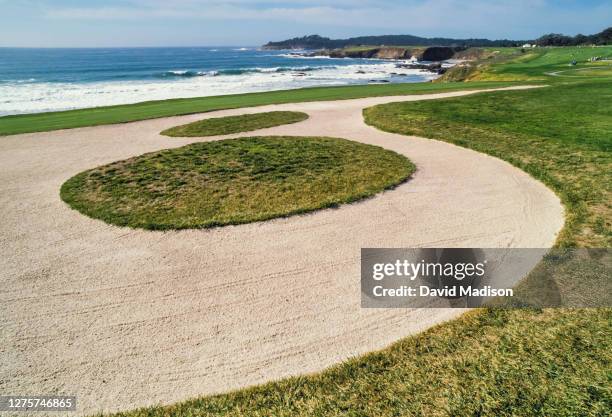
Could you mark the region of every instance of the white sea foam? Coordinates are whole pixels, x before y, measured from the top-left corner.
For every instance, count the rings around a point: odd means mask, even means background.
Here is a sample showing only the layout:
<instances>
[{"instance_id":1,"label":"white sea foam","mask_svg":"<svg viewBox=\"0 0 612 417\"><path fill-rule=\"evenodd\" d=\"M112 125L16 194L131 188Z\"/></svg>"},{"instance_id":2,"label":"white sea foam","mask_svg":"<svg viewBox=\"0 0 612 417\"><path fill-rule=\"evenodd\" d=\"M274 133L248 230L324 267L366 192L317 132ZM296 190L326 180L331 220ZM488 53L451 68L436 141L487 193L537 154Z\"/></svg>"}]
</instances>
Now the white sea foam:
<instances>
[{"instance_id":1,"label":"white sea foam","mask_svg":"<svg viewBox=\"0 0 612 417\"><path fill-rule=\"evenodd\" d=\"M270 68L256 68L254 69L258 72L267 73L271 73L278 72L280 68L281 67L272 67Z\"/></svg>"},{"instance_id":2,"label":"white sea foam","mask_svg":"<svg viewBox=\"0 0 612 417\"><path fill-rule=\"evenodd\" d=\"M208 96L329 85L343 85L359 83L378 82L391 79L410 81L426 81L436 78L436 75L418 70L398 68L391 62L381 62L374 64L360 64L343 66L276 68L256 68L250 71L235 75L212 71L194 72L195 76L187 76L188 71L179 69L171 71L176 75L143 81L120 81L89 83L43 83L29 82L0 84L0 115L38 112L132 103L143 101L174 98Z\"/></svg>"},{"instance_id":3,"label":"white sea foam","mask_svg":"<svg viewBox=\"0 0 612 417\"><path fill-rule=\"evenodd\" d=\"M347 58L342 58L332 57L325 55L305 55L302 53L282 53L284 54L272 55L268 55L271 56L279 56L288 58L303 59L336 59L341 60Z\"/></svg>"}]
</instances>

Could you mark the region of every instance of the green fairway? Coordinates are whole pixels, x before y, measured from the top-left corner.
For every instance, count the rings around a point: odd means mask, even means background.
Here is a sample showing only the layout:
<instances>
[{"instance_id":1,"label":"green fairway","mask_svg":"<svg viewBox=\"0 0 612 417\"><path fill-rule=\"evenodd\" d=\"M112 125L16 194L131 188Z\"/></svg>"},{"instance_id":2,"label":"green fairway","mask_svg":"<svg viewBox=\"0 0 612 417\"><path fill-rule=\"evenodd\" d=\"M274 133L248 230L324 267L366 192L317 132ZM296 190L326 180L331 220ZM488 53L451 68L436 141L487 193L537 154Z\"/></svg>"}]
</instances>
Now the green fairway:
<instances>
[{"instance_id":1,"label":"green fairway","mask_svg":"<svg viewBox=\"0 0 612 417\"><path fill-rule=\"evenodd\" d=\"M230 134L250 131L303 121L308 118L307 113L286 111L268 112L216 118L211 118L167 129L161 132L162 135L177 137L201 137Z\"/></svg>"},{"instance_id":2,"label":"green fairway","mask_svg":"<svg viewBox=\"0 0 612 417\"><path fill-rule=\"evenodd\" d=\"M532 79L550 79L545 75L547 73L569 69L588 68L598 65L587 61L592 57L599 56L603 58L612 58L612 46L605 46L603 47L569 47L537 48L526 52L523 57L502 65L492 66L489 71L500 79L505 75L526 76ZM570 66L571 61L576 61L576 66Z\"/></svg>"},{"instance_id":3,"label":"green fairway","mask_svg":"<svg viewBox=\"0 0 612 417\"><path fill-rule=\"evenodd\" d=\"M150 153L83 172L68 180L61 188L61 196L70 206L84 214L116 225L150 229L169 229L202 228L258 221L321 209L355 201L367 197L405 181L414 170L413 165L404 157L392 151L343 139L306 137L252 137L210 142L196 143L178 148Z\"/></svg>"},{"instance_id":4,"label":"green fairway","mask_svg":"<svg viewBox=\"0 0 612 417\"><path fill-rule=\"evenodd\" d=\"M612 63L604 66L601 65L597 66L593 65L589 67L583 68L556 71L550 74L559 77L566 77L579 78L586 77L591 78L608 77L612 77Z\"/></svg>"},{"instance_id":5,"label":"green fairway","mask_svg":"<svg viewBox=\"0 0 612 417\"><path fill-rule=\"evenodd\" d=\"M558 83L566 81L559 77L549 76L550 73L569 70L573 71L594 68L612 63L612 61L601 61L589 62L589 58L596 57L603 59L612 59L612 46L589 47L556 47L536 48L523 50L519 48L487 48L483 58L466 66L460 66L452 69L439 80L459 81L463 80L478 81L533 81L546 81L546 83ZM570 65L572 61L576 61L576 65ZM600 77L603 75L598 73L595 77Z\"/></svg>"},{"instance_id":6,"label":"green fairway","mask_svg":"<svg viewBox=\"0 0 612 417\"><path fill-rule=\"evenodd\" d=\"M511 84L495 82L445 84L423 83L414 83L310 88L208 97L152 101L133 104L54 112L0 117L0 136L5 135L55 130L126 122L171 116L191 114L219 110L275 104L314 101L337 100L381 96L416 94L472 89L481 89L501 87Z\"/></svg>"}]
</instances>

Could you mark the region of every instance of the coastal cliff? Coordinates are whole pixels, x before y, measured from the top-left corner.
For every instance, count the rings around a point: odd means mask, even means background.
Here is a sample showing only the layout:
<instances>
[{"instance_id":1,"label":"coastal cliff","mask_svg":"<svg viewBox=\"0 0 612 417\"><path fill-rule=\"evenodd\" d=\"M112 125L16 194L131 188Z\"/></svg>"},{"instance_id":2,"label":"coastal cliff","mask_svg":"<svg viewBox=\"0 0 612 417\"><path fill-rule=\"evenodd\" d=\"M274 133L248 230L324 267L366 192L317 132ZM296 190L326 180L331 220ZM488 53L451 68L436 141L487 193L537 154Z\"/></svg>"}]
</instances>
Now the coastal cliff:
<instances>
[{"instance_id":1,"label":"coastal cliff","mask_svg":"<svg viewBox=\"0 0 612 417\"><path fill-rule=\"evenodd\" d=\"M313 56L320 55L335 58L365 58L388 59L412 59L420 61L441 61L453 58L455 54L466 49L463 47L443 47L437 46L422 48L412 48L388 46L378 46L374 47L351 47L328 50L322 50L312 53Z\"/></svg>"},{"instance_id":2,"label":"coastal cliff","mask_svg":"<svg viewBox=\"0 0 612 417\"><path fill-rule=\"evenodd\" d=\"M317 51L316 54L320 55L329 56L333 58L366 58L389 59L408 59L412 57L413 51L410 49L398 47L350 47L348 48L344 48L338 49Z\"/></svg>"}]
</instances>

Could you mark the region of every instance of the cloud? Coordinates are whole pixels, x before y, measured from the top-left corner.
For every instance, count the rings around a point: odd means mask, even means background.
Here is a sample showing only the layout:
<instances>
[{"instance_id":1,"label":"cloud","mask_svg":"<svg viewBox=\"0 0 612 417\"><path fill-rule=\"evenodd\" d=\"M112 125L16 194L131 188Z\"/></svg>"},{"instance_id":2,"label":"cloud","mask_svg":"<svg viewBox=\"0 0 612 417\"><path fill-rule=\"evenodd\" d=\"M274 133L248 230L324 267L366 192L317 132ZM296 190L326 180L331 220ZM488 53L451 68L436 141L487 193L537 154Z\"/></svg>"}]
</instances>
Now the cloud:
<instances>
[{"instance_id":1,"label":"cloud","mask_svg":"<svg viewBox=\"0 0 612 417\"><path fill-rule=\"evenodd\" d=\"M612 8L603 3L598 6L565 8L560 6L553 6L548 0L435 0L408 1L336 0L300 1L264 0L231 0L227 1L211 0L132 0L119 7L53 7L46 10L45 16L50 19L83 20L149 20L153 19L278 21L338 27L349 27L357 29L387 28L389 32L436 34L463 34L467 36L486 36L497 32L501 37L529 31L522 36L527 37L552 29L570 34L584 26L598 25L592 32L612 20Z\"/></svg>"},{"instance_id":2,"label":"cloud","mask_svg":"<svg viewBox=\"0 0 612 417\"><path fill-rule=\"evenodd\" d=\"M360 10L364 11L370 8L382 10L392 6L395 2L388 0L321 0L317 1L259 0L174 0L170 2L166 0L130 0L123 6L59 7L54 5L47 8L45 15L51 18L76 19L128 19L158 17L172 17L256 19L264 19L282 17L287 17L288 13L304 12L312 15L312 11L347 11Z\"/></svg>"}]
</instances>

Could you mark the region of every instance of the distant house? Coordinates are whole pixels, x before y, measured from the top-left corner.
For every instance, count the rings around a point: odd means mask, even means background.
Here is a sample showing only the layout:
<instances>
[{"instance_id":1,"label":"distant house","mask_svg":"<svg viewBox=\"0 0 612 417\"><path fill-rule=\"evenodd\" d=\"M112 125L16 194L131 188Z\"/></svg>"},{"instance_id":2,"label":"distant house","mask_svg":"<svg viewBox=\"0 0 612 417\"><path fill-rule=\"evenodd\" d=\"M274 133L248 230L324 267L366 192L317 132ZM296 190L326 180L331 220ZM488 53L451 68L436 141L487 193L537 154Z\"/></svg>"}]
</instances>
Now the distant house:
<instances>
[{"instance_id":1,"label":"distant house","mask_svg":"<svg viewBox=\"0 0 612 417\"><path fill-rule=\"evenodd\" d=\"M533 48L537 46L534 44L527 43L523 45L522 44L522 48Z\"/></svg>"}]
</instances>

